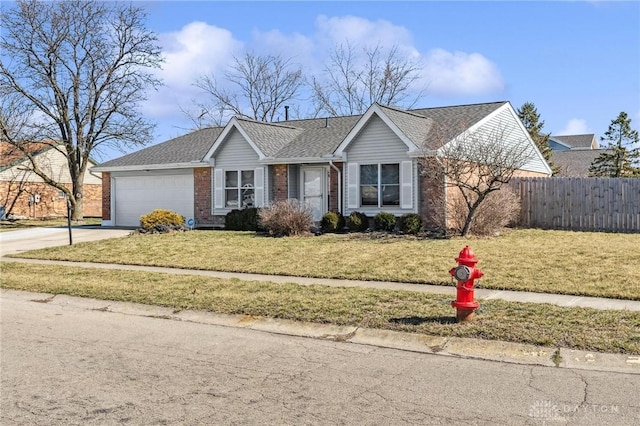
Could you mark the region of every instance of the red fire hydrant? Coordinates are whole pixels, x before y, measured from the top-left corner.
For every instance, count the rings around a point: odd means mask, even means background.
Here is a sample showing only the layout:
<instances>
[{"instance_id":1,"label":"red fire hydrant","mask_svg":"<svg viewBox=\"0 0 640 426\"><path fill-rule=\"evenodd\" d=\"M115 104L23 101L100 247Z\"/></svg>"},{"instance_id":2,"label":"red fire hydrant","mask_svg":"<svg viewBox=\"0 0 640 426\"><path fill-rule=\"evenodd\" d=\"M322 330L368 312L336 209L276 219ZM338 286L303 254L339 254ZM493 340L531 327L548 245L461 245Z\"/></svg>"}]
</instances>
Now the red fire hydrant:
<instances>
[{"instance_id":1,"label":"red fire hydrant","mask_svg":"<svg viewBox=\"0 0 640 426\"><path fill-rule=\"evenodd\" d=\"M452 307L457 308L457 322L473 320L474 311L479 307L479 303L474 299L474 280L479 279L484 275L480 269L474 268L478 260L469 246L465 246L460 252L458 257L454 260L459 263L457 267L453 268L449 271L450 275L457 280L457 289L456 300L451 302Z\"/></svg>"}]
</instances>

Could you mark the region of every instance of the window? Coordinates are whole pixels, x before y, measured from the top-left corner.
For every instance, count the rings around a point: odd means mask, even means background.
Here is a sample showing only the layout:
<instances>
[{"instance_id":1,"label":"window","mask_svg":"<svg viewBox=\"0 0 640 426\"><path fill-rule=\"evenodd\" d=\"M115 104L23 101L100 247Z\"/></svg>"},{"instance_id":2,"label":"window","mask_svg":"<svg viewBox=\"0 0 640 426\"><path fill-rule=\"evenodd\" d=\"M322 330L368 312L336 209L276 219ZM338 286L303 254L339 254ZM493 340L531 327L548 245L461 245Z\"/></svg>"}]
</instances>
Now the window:
<instances>
[{"instance_id":1,"label":"window","mask_svg":"<svg viewBox=\"0 0 640 426\"><path fill-rule=\"evenodd\" d=\"M225 206L231 208L240 208L253 207L254 205L255 194L254 181L254 170L233 171L225 171Z\"/></svg>"},{"instance_id":2,"label":"window","mask_svg":"<svg viewBox=\"0 0 640 426\"><path fill-rule=\"evenodd\" d=\"M361 206L374 206L378 207L387 206L398 206L400 203L400 177L399 164L371 164L360 166L360 184Z\"/></svg>"}]
</instances>

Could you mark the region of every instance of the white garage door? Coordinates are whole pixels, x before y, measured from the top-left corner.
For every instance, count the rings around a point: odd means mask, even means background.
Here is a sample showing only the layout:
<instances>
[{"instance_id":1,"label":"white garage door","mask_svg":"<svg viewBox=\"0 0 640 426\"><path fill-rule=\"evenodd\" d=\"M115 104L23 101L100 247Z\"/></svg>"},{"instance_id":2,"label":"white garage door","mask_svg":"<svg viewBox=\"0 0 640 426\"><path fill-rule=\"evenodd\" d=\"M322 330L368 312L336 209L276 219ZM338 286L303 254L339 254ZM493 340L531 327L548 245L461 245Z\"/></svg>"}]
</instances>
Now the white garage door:
<instances>
[{"instance_id":1,"label":"white garage door","mask_svg":"<svg viewBox=\"0 0 640 426\"><path fill-rule=\"evenodd\" d=\"M156 209L167 209L178 213L187 218L192 218L194 210L194 195L193 172L191 169L181 174L129 176L114 177L112 192L112 197L114 197L115 225L120 226L139 226L140 216Z\"/></svg>"}]
</instances>

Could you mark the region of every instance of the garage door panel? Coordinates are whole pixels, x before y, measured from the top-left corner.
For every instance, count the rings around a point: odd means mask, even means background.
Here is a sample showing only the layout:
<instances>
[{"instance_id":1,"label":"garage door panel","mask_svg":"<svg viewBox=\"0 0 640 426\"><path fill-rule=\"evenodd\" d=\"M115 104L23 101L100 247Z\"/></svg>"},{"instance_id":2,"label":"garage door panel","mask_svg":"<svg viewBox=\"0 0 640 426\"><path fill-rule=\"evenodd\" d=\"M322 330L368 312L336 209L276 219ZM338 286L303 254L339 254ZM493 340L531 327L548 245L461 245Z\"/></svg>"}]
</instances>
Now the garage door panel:
<instances>
[{"instance_id":1,"label":"garage door panel","mask_svg":"<svg viewBox=\"0 0 640 426\"><path fill-rule=\"evenodd\" d=\"M115 185L115 224L119 226L138 226L140 216L158 208L174 211L186 217L193 217L194 193L192 172L187 174L130 176L114 177Z\"/></svg>"}]
</instances>

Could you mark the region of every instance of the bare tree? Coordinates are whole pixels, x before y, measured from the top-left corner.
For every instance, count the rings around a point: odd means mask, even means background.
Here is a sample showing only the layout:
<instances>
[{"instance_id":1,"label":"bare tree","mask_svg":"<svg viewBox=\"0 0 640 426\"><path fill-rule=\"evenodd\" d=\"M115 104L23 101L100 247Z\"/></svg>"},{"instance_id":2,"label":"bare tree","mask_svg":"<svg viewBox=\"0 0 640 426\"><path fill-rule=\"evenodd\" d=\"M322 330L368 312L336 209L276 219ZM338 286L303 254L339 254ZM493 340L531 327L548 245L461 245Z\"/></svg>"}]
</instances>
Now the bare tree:
<instances>
[{"instance_id":1,"label":"bare tree","mask_svg":"<svg viewBox=\"0 0 640 426\"><path fill-rule=\"evenodd\" d=\"M83 218L83 180L91 154L106 146L121 148L125 146L143 145L151 140L153 125L142 118L138 110L139 104L146 99L146 89L157 87L161 82L150 71L161 66L162 58L155 34L144 27L145 11L131 4L75 0L60 2L48 2L32 0L18 0L13 8L2 8L1 15L3 30L0 45L3 55L0 61L0 94L10 100L2 103L0 114L0 137L22 150L31 163L33 171L47 183L65 193L71 201L74 221ZM73 187L69 189L40 168L27 145L31 143L44 141L66 156Z\"/></svg>"},{"instance_id":2,"label":"bare tree","mask_svg":"<svg viewBox=\"0 0 640 426\"><path fill-rule=\"evenodd\" d=\"M491 193L500 190L524 165L535 157L535 151L525 140L512 137L510 130L499 126L491 128L482 128L472 131L466 130L461 133L452 141L440 140L445 144L435 150L429 151L425 159L425 173L442 178L447 188L458 188L457 194L447 194L454 197L458 194L462 199L466 208L466 216L461 227L461 235L466 236L469 232L475 215L481 205ZM435 134L450 134L450 132L440 132L434 129Z\"/></svg>"},{"instance_id":3,"label":"bare tree","mask_svg":"<svg viewBox=\"0 0 640 426\"><path fill-rule=\"evenodd\" d=\"M204 102L197 102L195 112L186 112L197 127L202 127L205 116L211 124L221 125L223 120L231 115L238 115L254 119L259 121L272 122L280 109L288 102L295 99L303 83L301 69L294 66L290 59L286 59L279 55L273 55L261 56L250 52L239 58L234 58L234 62L224 76L222 85L213 74L202 76L196 80L195 86L201 89L211 99Z\"/></svg>"},{"instance_id":4,"label":"bare tree","mask_svg":"<svg viewBox=\"0 0 640 426\"><path fill-rule=\"evenodd\" d=\"M360 55L350 43L345 45L335 46L331 52L329 60L324 70L325 75L321 77L313 76L311 80L312 95L317 114L323 112L335 116L361 114L371 105L377 102L385 105L411 108L424 93L424 88L413 96L411 92L420 75L421 67L417 62L410 59L402 58L396 45L385 54L383 47L379 44L374 47L364 47Z\"/></svg>"}]
</instances>

